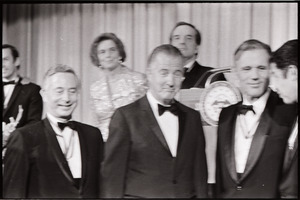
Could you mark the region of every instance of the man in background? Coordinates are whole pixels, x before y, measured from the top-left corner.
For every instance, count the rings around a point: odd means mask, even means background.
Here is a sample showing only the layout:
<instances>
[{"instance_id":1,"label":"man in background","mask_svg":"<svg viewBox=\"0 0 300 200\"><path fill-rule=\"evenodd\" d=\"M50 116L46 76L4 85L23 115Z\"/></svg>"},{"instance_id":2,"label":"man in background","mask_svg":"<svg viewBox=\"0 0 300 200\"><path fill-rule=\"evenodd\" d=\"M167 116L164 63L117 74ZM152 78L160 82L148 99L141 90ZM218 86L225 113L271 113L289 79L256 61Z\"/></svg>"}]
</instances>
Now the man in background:
<instances>
[{"instance_id":1,"label":"man in background","mask_svg":"<svg viewBox=\"0 0 300 200\"><path fill-rule=\"evenodd\" d=\"M37 84L31 83L27 80L18 75L20 64L19 51L13 46L5 43L2 47L2 67L3 103L2 124L3 142L2 147L4 147L11 132L16 129L35 122L41 120L43 109L42 99L39 92L40 88Z\"/></svg>"},{"instance_id":2,"label":"man in background","mask_svg":"<svg viewBox=\"0 0 300 200\"><path fill-rule=\"evenodd\" d=\"M170 44L178 48L181 52L183 56L184 60L184 79L181 86L181 89L189 89L195 87L200 88L204 88L207 80L210 75L213 73L209 71L214 68L200 65L196 60L199 53L199 49L202 41L200 32L194 25L184 22L178 22L175 26L171 32L170 37ZM215 132L211 134L210 133L205 133L207 145L209 149L207 152L207 156L211 156L211 153L215 154L214 148L212 153L211 151L210 153L211 147L215 147L216 145L216 140L212 140L216 137L209 137L213 134L217 134ZM209 173L208 193L210 197L214 197L215 193L215 187L214 176ZM211 82L220 81L226 80L223 73L220 73L213 76ZM215 163L208 162L209 165L215 166ZM214 158L208 157L209 160L215 160ZM214 173L214 170L211 171Z\"/></svg>"},{"instance_id":3,"label":"man in background","mask_svg":"<svg viewBox=\"0 0 300 200\"><path fill-rule=\"evenodd\" d=\"M293 123L296 110L295 106L288 105L284 104L277 94L269 88L271 50L269 46L257 40L247 40L239 46L234 55L235 66L233 70L237 75L242 96L242 101L222 109L219 119L217 150L217 168L216 170L217 198L279 198L279 185L281 178L281 173L286 143Z\"/></svg>"},{"instance_id":4,"label":"man in background","mask_svg":"<svg viewBox=\"0 0 300 200\"><path fill-rule=\"evenodd\" d=\"M102 180L102 197L111 198L122 198L126 197L147 198L193 198L191 197L203 198L207 198L207 170L205 150L205 141L199 112L185 106L174 99L175 94L180 90L183 76L183 59L179 50L171 45L162 45L154 49L148 61L147 76L149 85L149 89L146 95L140 99L126 106L120 108L116 110L112 118L109 129L110 135L105 145L105 158L103 163Z\"/></svg>"},{"instance_id":5,"label":"man in background","mask_svg":"<svg viewBox=\"0 0 300 200\"><path fill-rule=\"evenodd\" d=\"M181 89L188 89L194 87L200 88L204 88L207 79L212 73L208 71L213 69L213 68L200 65L196 60L201 42L201 36L200 32L196 29L194 25L184 22L178 22L175 26L171 32L170 37L170 44L178 48L181 52L184 58L184 75L185 79L182 83ZM222 80L226 80L222 73L215 76L212 80L212 82Z\"/></svg>"},{"instance_id":6,"label":"man in background","mask_svg":"<svg viewBox=\"0 0 300 200\"><path fill-rule=\"evenodd\" d=\"M273 82L275 88L279 95L283 100L287 104L291 104L295 103L298 104L298 44L298 40L290 40L284 44L277 50L273 53L271 61L272 74ZM280 198L293 198L298 199L298 116L297 116L291 132L286 146L285 155L283 166L282 178L280 184Z\"/></svg>"},{"instance_id":7,"label":"man in background","mask_svg":"<svg viewBox=\"0 0 300 200\"><path fill-rule=\"evenodd\" d=\"M72 120L72 114L77 105L80 83L78 78L73 69L65 65L57 65L46 72L43 85L41 92L46 111L46 118L34 124L24 127L16 129L11 135L7 144L7 150L4 158L3 191L4 198L99 198L99 193L100 165L103 155L103 142L101 133L97 128L78 122Z\"/></svg>"}]
</instances>

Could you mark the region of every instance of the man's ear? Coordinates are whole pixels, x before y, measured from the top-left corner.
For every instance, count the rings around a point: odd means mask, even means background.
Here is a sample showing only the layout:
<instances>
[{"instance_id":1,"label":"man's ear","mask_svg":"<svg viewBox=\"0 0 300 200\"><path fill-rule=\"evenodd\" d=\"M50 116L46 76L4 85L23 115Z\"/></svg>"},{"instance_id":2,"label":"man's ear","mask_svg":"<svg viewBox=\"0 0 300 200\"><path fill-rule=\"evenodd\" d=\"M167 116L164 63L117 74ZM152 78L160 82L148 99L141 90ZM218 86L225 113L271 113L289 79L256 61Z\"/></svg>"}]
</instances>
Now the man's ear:
<instances>
[{"instance_id":1,"label":"man's ear","mask_svg":"<svg viewBox=\"0 0 300 200\"><path fill-rule=\"evenodd\" d=\"M17 57L14 62L15 66L19 66L20 64L20 59L21 58Z\"/></svg>"},{"instance_id":2,"label":"man's ear","mask_svg":"<svg viewBox=\"0 0 300 200\"><path fill-rule=\"evenodd\" d=\"M195 55L198 55L199 53L199 45L197 45L195 49Z\"/></svg>"},{"instance_id":3,"label":"man's ear","mask_svg":"<svg viewBox=\"0 0 300 200\"><path fill-rule=\"evenodd\" d=\"M293 65L289 65L287 71L287 78L291 80L296 80L297 82L298 78L298 70L297 66Z\"/></svg>"},{"instance_id":4,"label":"man's ear","mask_svg":"<svg viewBox=\"0 0 300 200\"><path fill-rule=\"evenodd\" d=\"M39 93L40 93L40 94L42 98L43 102L46 102L46 97L45 90L42 88Z\"/></svg>"}]
</instances>

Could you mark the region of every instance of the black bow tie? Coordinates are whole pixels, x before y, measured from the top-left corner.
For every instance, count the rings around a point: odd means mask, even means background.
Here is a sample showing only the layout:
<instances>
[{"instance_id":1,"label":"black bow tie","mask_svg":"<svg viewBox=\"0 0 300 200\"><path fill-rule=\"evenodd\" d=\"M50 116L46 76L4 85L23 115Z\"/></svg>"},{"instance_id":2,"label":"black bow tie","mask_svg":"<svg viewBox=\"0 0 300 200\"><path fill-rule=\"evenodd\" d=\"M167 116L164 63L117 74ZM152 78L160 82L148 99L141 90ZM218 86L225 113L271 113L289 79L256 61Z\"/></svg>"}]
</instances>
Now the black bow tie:
<instances>
[{"instance_id":1,"label":"black bow tie","mask_svg":"<svg viewBox=\"0 0 300 200\"><path fill-rule=\"evenodd\" d=\"M11 84L15 84L15 81L10 81L6 82L3 82L3 86Z\"/></svg>"},{"instance_id":2,"label":"black bow tie","mask_svg":"<svg viewBox=\"0 0 300 200\"><path fill-rule=\"evenodd\" d=\"M255 112L252 105L240 105L238 108L238 113L241 114L245 115L248 111L252 111L255 115Z\"/></svg>"},{"instance_id":3,"label":"black bow tie","mask_svg":"<svg viewBox=\"0 0 300 200\"><path fill-rule=\"evenodd\" d=\"M58 122L58 127L63 131L65 127L68 127L74 130L75 130L75 123L72 121L68 121L70 122L64 123Z\"/></svg>"},{"instance_id":4,"label":"black bow tie","mask_svg":"<svg viewBox=\"0 0 300 200\"><path fill-rule=\"evenodd\" d=\"M178 114L178 109L176 105L177 104L172 103L174 104L170 104L172 105L168 107L160 105L161 104L158 104L158 108L159 116L160 116L166 111L168 111L172 113L177 116Z\"/></svg>"}]
</instances>

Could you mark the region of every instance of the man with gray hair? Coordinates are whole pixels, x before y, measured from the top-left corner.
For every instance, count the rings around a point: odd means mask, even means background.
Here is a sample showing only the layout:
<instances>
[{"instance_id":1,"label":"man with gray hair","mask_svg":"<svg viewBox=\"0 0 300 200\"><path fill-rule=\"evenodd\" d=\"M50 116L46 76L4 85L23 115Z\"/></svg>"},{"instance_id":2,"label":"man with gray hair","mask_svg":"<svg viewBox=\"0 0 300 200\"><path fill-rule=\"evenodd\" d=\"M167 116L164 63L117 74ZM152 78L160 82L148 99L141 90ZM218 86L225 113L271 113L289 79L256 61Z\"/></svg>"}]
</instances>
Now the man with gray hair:
<instances>
[{"instance_id":1,"label":"man with gray hair","mask_svg":"<svg viewBox=\"0 0 300 200\"><path fill-rule=\"evenodd\" d=\"M285 146L294 120L295 112L295 106L284 104L277 94L269 88L271 50L269 46L257 40L252 39L244 42L238 47L234 55L235 65L233 69L237 76L242 96L242 101L222 109L219 119L217 150L217 168L216 170L217 198L279 198L279 183L281 176L281 170L284 156Z\"/></svg>"},{"instance_id":2,"label":"man with gray hair","mask_svg":"<svg viewBox=\"0 0 300 200\"><path fill-rule=\"evenodd\" d=\"M43 120L19 129L13 132L7 143L7 151L4 160L4 171L3 192L4 198L97 198L99 193L100 164L102 159L103 149L103 142L101 134L97 128L78 122L72 120L72 114L77 105L77 101L80 87L79 79L72 68L65 65L57 65L46 72L41 93L46 110L46 118Z\"/></svg>"},{"instance_id":3,"label":"man with gray hair","mask_svg":"<svg viewBox=\"0 0 300 200\"><path fill-rule=\"evenodd\" d=\"M171 45L162 45L154 49L148 60L147 76L149 85L149 89L146 95L140 99L126 106L117 109L112 118L109 129L110 134L105 145L105 156L102 171L102 197L113 198L135 197L140 198L207 198L207 170L205 150L205 141L199 112L185 106L174 99L175 94L179 91L183 78L183 59L179 50L175 47Z\"/></svg>"}]
</instances>

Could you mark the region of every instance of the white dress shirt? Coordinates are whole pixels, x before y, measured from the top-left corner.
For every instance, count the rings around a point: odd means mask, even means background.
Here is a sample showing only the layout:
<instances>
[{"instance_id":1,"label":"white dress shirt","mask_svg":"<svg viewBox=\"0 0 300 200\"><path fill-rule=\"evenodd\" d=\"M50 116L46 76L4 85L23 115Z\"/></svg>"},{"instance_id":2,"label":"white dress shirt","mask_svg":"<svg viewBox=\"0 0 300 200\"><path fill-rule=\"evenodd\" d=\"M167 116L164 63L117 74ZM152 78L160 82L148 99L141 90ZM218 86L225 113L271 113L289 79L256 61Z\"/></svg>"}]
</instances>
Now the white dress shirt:
<instances>
[{"instance_id":1,"label":"white dress shirt","mask_svg":"<svg viewBox=\"0 0 300 200\"><path fill-rule=\"evenodd\" d=\"M19 77L17 77L14 79L15 83L16 84L11 84L3 86L4 96L5 98L3 107L4 109L7 108L8 103L11 97L14 90L15 86L18 82L19 81ZM3 82L8 82L8 80L4 78L3 77Z\"/></svg>"},{"instance_id":2,"label":"white dress shirt","mask_svg":"<svg viewBox=\"0 0 300 200\"><path fill-rule=\"evenodd\" d=\"M155 98L151 93L149 90L147 93L147 98L149 102L153 112L162 132L167 143L171 153L173 157L176 157L177 153L177 149L179 133L179 125L178 116L177 116L172 113L167 111L165 112L160 116L159 117L158 108L158 104L160 104L164 106L168 106L161 103L157 100Z\"/></svg>"},{"instance_id":3,"label":"white dress shirt","mask_svg":"<svg viewBox=\"0 0 300 200\"><path fill-rule=\"evenodd\" d=\"M253 103L251 103L244 98L243 100L243 104L246 105L252 105L255 112L255 115L252 111L248 111L245 115L240 114L237 117L235 128L235 144L234 148L236 168L237 173L243 173L245 169L246 164L248 157L249 152L253 138L259 123L261 115L264 110L269 96L271 91L272 90L268 89L267 92Z\"/></svg>"},{"instance_id":4,"label":"white dress shirt","mask_svg":"<svg viewBox=\"0 0 300 200\"><path fill-rule=\"evenodd\" d=\"M56 137L58 141L60 147L68 163L70 169L73 176L73 178L81 178L82 174L82 171L81 152L79 139L77 131L73 130L69 127L65 127L63 131L58 127L58 122L65 123L68 121L62 121L58 119L52 115L48 113L47 112L47 117L50 122L51 125L56 134Z\"/></svg>"}]
</instances>

